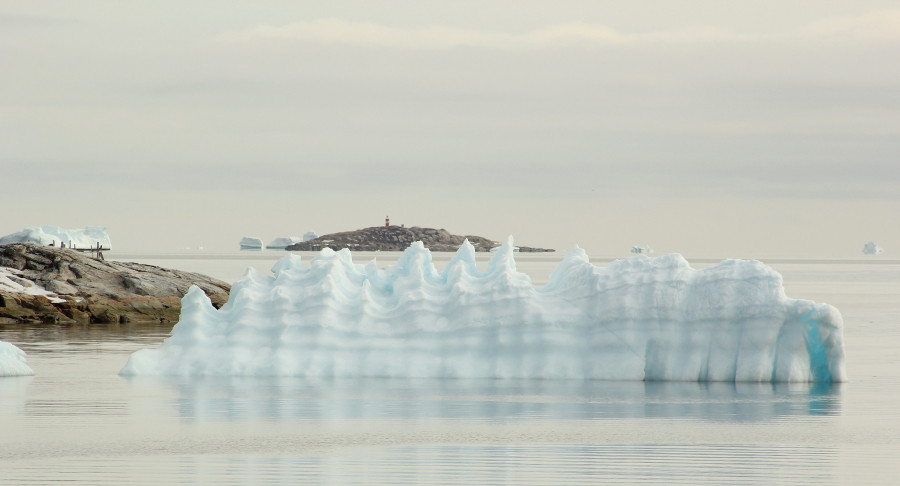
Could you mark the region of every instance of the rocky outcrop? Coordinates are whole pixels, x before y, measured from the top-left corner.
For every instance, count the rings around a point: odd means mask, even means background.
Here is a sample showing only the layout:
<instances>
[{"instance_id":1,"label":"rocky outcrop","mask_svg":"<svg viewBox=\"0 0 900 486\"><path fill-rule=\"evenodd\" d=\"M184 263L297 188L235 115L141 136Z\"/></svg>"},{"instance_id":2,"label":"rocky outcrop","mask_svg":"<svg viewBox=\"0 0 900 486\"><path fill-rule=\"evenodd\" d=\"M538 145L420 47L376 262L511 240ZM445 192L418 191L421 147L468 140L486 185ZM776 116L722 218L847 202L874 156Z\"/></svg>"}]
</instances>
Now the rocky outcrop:
<instances>
[{"instance_id":1,"label":"rocky outcrop","mask_svg":"<svg viewBox=\"0 0 900 486\"><path fill-rule=\"evenodd\" d=\"M352 231L329 234L307 241L286 246L286 250L293 251L317 251L327 247L336 250L348 248L352 251L404 251L414 242L421 241L428 250L439 252L456 252L467 238L477 251L488 251L492 248L499 246L498 242L483 237L471 235L454 235L443 229L395 226L378 226ZM526 247L519 247L519 251L533 251L546 252L555 250Z\"/></svg>"},{"instance_id":2,"label":"rocky outcrop","mask_svg":"<svg viewBox=\"0 0 900 486\"><path fill-rule=\"evenodd\" d=\"M215 306L219 307L227 301L230 287L227 283L199 274L135 263L98 260L74 250L57 248L31 243L0 245L0 266L7 267L21 285L37 285L56 295L50 297L17 292L0 291L0 323L39 322L80 323L107 323L148 321L173 322L178 320L181 307L181 299L192 285L197 285L209 296Z\"/></svg>"}]
</instances>

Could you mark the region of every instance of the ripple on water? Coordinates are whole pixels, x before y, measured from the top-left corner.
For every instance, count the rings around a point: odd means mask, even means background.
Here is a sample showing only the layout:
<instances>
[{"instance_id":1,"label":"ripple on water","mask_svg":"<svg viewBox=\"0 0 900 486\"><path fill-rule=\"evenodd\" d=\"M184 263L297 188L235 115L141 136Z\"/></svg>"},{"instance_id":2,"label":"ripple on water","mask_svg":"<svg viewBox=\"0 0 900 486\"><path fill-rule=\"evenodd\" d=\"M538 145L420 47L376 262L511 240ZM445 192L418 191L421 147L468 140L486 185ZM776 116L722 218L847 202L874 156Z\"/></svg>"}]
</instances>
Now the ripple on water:
<instances>
[{"instance_id":1,"label":"ripple on water","mask_svg":"<svg viewBox=\"0 0 900 486\"><path fill-rule=\"evenodd\" d=\"M93 458L57 458L12 464L14 475L7 467L0 476L17 484L40 483L63 480L71 484L89 484L125 482L132 484L173 484L187 481L193 484L267 484L292 482L298 484L448 485L453 484L629 484L811 484L834 483L836 478L833 466L838 456L834 449L820 447L722 444L643 444L587 445L567 444L563 445L450 445L359 448L335 454L292 456L288 454L272 456L242 455L153 455Z\"/></svg>"}]
</instances>

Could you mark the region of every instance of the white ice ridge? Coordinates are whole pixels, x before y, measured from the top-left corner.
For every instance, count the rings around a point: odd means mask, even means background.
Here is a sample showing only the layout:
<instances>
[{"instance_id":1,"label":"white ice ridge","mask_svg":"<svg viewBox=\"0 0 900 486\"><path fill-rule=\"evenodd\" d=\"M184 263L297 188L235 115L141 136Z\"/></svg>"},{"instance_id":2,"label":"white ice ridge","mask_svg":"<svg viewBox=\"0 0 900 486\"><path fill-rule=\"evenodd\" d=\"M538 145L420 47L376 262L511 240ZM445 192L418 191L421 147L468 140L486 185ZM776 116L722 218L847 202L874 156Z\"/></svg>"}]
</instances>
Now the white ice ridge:
<instances>
[{"instance_id":1,"label":"white ice ridge","mask_svg":"<svg viewBox=\"0 0 900 486\"><path fill-rule=\"evenodd\" d=\"M100 243L102 248L111 248L110 239L105 227L87 227L83 229L64 229L57 226L46 225L38 227L29 227L15 233L0 237L0 244L33 242L45 245L53 244L58 247L62 242L68 247L73 246L77 248L91 248Z\"/></svg>"},{"instance_id":2,"label":"white ice ridge","mask_svg":"<svg viewBox=\"0 0 900 486\"><path fill-rule=\"evenodd\" d=\"M772 382L837 382L845 379L841 314L833 306L786 298L779 273L757 261L727 260L711 268L695 270L678 254L655 258L639 255L601 267L592 265L584 251L575 247L554 270L547 285L535 287L528 275L516 271L511 237L492 257L485 272L476 269L475 248L466 241L441 274L434 268L431 253L419 242L412 244L394 265L379 270L374 261L366 265L353 264L349 250L323 250L305 267L296 255L284 256L273 268L274 276L263 276L250 269L232 288L229 301L217 311L199 288L193 287L184 298L180 321L158 349L142 349L131 356L121 375L267 375L324 377L538 378L568 379Z\"/></svg>"},{"instance_id":3,"label":"white ice ridge","mask_svg":"<svg viewBox=\"0 0 900 486\"><path fill-rule=\"evenodd\" d=\"M26 353L14 345L0 340L0 377L19 376L25 376L34 374L33 370L26 364Z\"/></svg>"}]
</instances>

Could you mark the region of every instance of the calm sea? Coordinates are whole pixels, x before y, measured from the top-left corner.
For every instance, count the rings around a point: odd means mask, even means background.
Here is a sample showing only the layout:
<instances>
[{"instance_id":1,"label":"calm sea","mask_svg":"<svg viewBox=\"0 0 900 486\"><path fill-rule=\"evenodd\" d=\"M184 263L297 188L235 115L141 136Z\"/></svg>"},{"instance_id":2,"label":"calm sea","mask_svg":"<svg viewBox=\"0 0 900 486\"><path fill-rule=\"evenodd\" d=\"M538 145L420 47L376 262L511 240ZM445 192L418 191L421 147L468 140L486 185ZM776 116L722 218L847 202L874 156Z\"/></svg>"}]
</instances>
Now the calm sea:
<instances>
[{"instance_id":1,"label":"calm sea","mask_svg":"<svg viewBox=\"0 0 900 486\"><path fill-rule=\"evenodd\" d=\"M127 379L116 375L134 350L158 346L170 330L163 326L0 326L0 338L26 350L35 377L0 378L0 484L43 484L54 482L81 484L587 484L897 484L900 443L900 260L810 261L780 260L766 262L783 274L788 296L835 304L844 316L849 383L834 386L610 382L455 380ZM281 253L260 252L223 254L112 254L108 257L205 273L233 283L249 265L267 273ZM517 267L542 285L563 255L517 255ZM354 254L355 261L366 264L373 256L383 266L396 261L397 253ZM434 254L439 268L453 255ZM711 261L691 261L699 269Z\"/></svg>"}]
</instances>

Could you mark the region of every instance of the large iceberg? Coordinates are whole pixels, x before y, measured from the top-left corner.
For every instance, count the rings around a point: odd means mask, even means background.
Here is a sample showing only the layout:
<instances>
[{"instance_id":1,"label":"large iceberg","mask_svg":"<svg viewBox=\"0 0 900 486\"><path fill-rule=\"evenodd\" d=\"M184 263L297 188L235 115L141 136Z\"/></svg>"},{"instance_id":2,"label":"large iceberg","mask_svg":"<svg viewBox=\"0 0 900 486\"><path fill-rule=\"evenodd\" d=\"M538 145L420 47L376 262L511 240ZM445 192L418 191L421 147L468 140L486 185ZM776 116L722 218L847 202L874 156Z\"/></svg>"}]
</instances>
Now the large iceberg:
<instances>
[{"instance_id":1,"label":"large iceberg","mask_svg":"<svg viewBox=\"0 0 900 486\"><path fill-rule=\"evenodd\" d=\"M17 376L26 376L34 374L33 370L26 364L26 353L14 345L0 340L0 377Z\"/></svg>"},{"instance_id":2,"label":"large iceberg","mask_svg":"<svg viewBox=\"0 0 900 486\"><path fill-rule=\"evenodd\" d=\"M217 311L199 288L193 287L184 298L180 321L159 348L140 350L131 356L121 375L201 375L242 376L502 378L771 382L835 382L845 380L842 321L839 311L830 305L786 298L779 273L757 261L727 260L707 269L695 270L678 254L655 258L639 255L600 267L592 265L584 251L575 247L554 270L547 285L536 287L528 275L516 271L511 238L491 259L485 272L476 267L474 247L466 241L441 273L436 270L430 253L420 241L410 246L394 265L379 270L374 260L366 265L353 264L350 251L324 249L305 267L296 254L282 257L273 268L274 277L261 275L251 269L232 287L229 301Z\"/></svg>"},{"instance_id":3,"label":"large iceberg","mask_svg":"<svg viewBox=\"0 0 900 486\"><path fill-rule=\"evenodd\" d=\"M68 247L83 248L95 248L98 242L104 250L112 247L105 227L87 227L83 229L64 229L57 226L46 225L38 227L29 227L15 233L0 237L0 245L15 243L35 242L44 245L53 245L58 246L62 243Z\"/></svg>"}]
</instances>

